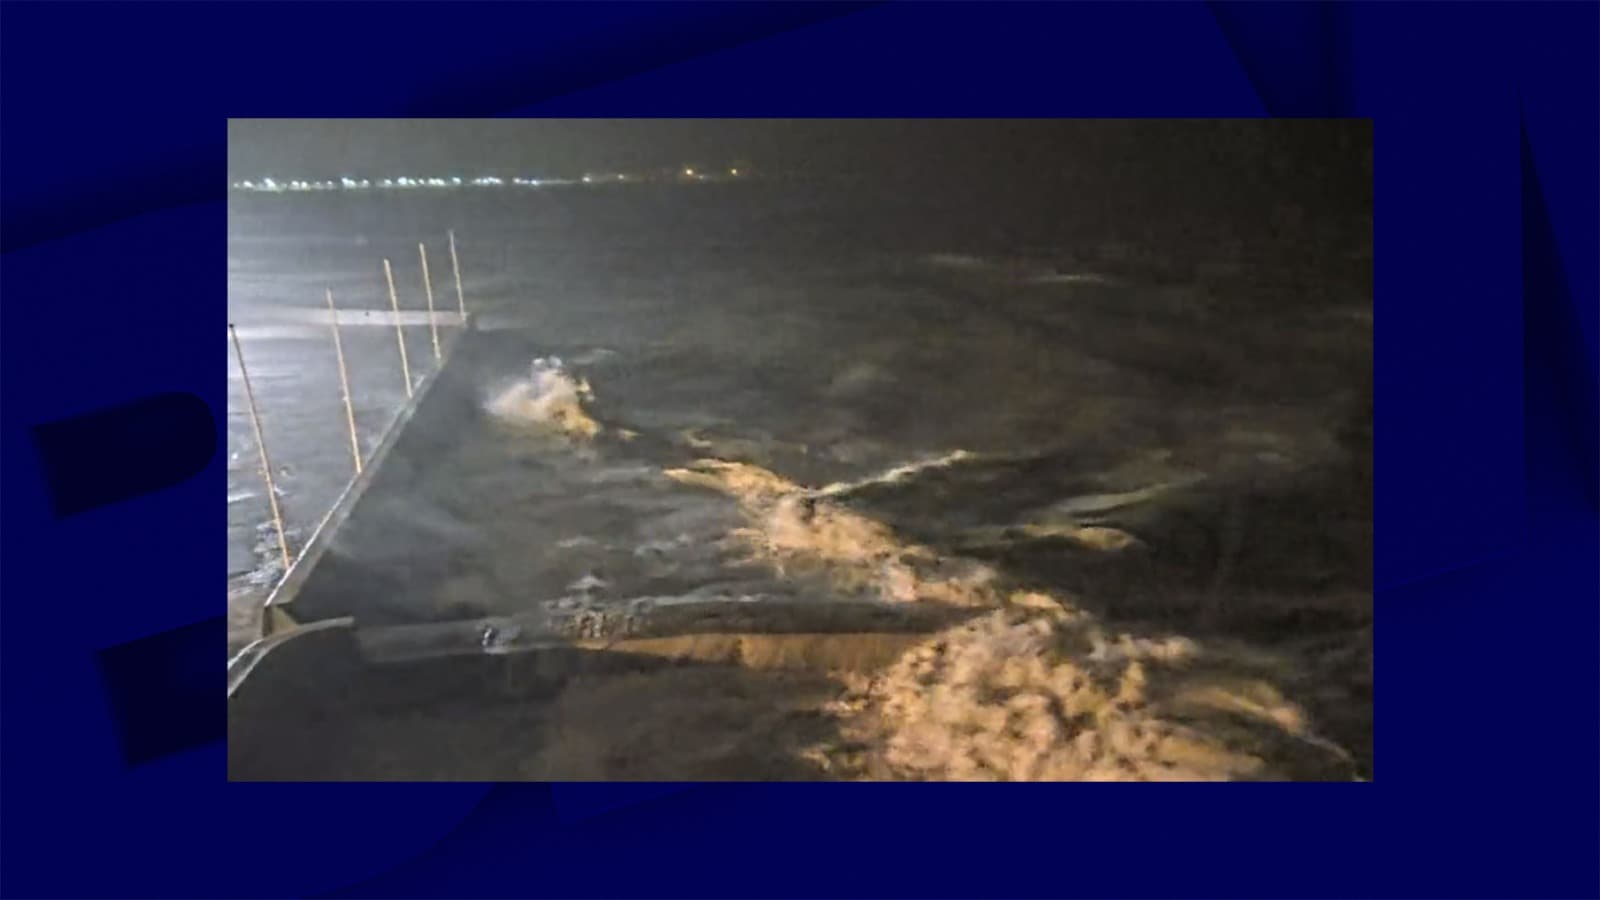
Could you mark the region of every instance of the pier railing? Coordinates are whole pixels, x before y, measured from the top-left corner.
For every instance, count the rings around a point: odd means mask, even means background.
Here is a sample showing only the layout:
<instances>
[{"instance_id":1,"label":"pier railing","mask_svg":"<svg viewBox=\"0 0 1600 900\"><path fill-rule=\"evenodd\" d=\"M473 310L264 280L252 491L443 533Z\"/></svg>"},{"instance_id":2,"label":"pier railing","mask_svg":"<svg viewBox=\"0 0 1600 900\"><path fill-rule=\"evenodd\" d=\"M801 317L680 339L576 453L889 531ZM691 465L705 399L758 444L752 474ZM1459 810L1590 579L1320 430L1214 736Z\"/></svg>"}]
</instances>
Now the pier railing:
<instances>
[{"instance_id":1,"label":"pier railing","mask_svg":"<svg viewBox=\"0 0 1600 900\"><path fill-rule=\"evenodd\" d=\"M462 335L473 326L467 310L453 230L447 234L459 313L436 312L425 243L418 244L434 367L414 381L406 345L404 322L389 258L381 260L396 334L401 375L405 382L406 401L386 425L376 444L364 452L361 443L340 327L340 316L331 287L324 290L351 452L352 476L301 546L292 548L276 488L274 471L241 342L233 325L229 325L230 338L241 374L262 479L269 502L276 541L284 568L263 601L255 638L263 638L296 624L285 609L330 546L332 537L371 483L383 460L437 378ZM440 324L460 326L440 340Z\"/></svg>"}]
</instances>

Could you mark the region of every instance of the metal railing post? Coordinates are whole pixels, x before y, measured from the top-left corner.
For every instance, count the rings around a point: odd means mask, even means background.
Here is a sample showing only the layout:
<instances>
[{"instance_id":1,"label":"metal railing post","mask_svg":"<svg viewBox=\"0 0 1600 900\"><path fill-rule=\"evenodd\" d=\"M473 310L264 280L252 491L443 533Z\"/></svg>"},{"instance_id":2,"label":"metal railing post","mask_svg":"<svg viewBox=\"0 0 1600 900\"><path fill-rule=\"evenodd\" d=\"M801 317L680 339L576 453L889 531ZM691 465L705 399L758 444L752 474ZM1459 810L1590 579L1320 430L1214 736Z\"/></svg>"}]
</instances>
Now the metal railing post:
<instances>
[{"instance_id":1,"label":"metal railing post","mask_svg":"<svg viewBox=\"0 0 1600 900\"><path fill-rule=\"evenodd\" d=\"M395 289L390 260L385 257L383 264L396 328L399 351L407 398L413 398L413 386L410 374L405 339L399 312L397 297Z\"/></svg>"},{"instance_id":2,"label":"metal railing post","mask_svg":"<svg viewBox=\"0 0 1600 900\"><path fill-rule=\"evenodd\" d=\"M432 346L437 364L442 358L439 341L433 294L426 251L424 243L419 242L418 246L422 272L425 288L431 333Z\"/></svg>"},{"instance_id":3,"label":"metal railing post","mask_svg":"<svg viewBox=\"0 0 1600 900\"><path fill-rule=\"evenodd\" d=\"M257 407L235 326L229 322L229 331L241 372L248 408L259 453L261 466L285 571L290 568L292 561L277 495L271 462L264 438Z\"/></svg>"},{"instance_id":4,"label":"metal railing post","mask_svg":"<svg viewBox=\"0 0 1600 900\"><path fill-rule=\"evenodd\" d=\"M326 290L326 299L331 318L331 326L349 433L354 469L357 475L362 474L363 464L353 407L353 400L348 379L346 363L342 348L342 342L339 329L338 314L334 304L331 288Z\"/></svg>"},{"instance_id":5,"label":"metal railing post","mask_svg":"<svg viewBox=\"0 0 1600 900\"><path fill-rule=\"evenodd\" d=\"M456 291L458 296L458 304L463 328L466 324L466 313L460 272L453 230L447 232L449 239L449 244Z\"/></svg>"}]
</instances>

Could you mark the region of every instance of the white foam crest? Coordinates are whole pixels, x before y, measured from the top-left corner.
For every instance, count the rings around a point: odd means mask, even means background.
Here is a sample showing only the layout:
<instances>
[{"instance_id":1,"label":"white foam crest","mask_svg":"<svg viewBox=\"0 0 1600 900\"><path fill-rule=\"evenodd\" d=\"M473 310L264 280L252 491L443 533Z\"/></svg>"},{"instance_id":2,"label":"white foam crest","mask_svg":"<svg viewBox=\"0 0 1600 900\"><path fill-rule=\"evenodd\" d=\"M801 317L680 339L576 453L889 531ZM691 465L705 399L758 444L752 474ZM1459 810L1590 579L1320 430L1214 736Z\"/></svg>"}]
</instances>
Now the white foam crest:
<instances>
[{"instance_id":1,"label":"white foam crest","mask_svg":"<svg viewBox=\"0 0 1600 900\"><path fill-rule=\"evenodd\" d=\"M935 457L902 464L877 474L853 481L832 483L812 492L815 497L832 497L851 493L868 487L893 484L905 481L931 469L944 468L977 458L977 454L959 449Z\"/></svg>"}]
</instances>

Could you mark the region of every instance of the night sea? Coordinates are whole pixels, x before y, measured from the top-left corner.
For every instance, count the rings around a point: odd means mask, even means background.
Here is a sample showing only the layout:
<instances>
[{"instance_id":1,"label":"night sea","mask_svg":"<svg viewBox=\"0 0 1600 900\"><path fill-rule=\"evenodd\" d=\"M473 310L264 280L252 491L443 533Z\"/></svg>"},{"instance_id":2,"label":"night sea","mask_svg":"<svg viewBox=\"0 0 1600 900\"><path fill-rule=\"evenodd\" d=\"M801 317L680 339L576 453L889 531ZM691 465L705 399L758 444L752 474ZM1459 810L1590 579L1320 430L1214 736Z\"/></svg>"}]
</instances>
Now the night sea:
<instances>
[{"instance_id":1,"label":"night sea","mask_svg":"<svg viewBox=\"0 0 1600 900\"><path fill-rule=\"evenodd\" d=\"M470 425L431 438L440 452L413 492L376 513L389 527L338 546L390 588L368 622L406 624L713 597L739 601L921 598L993 587L1064 599L1111 628L1159 632L1289 659L1288 681L1315 685L1305 704L1370 776L1372 269L1367 201L1182 185L1207 178L1085 177L1042 185L1014 170L995 178L754 172L710 181L230 195L228 300L259 406L292 548L302 544L354 473L324 290L338 303L359 439L370 453L406 397L381 260L391 259L401 310L425 309L417 243L426 242L436 307L457 309L446 231L455 233L465 302L485 338L468 361ZM261 601L282 570L237 364L229 357L229 646L249 640ZM403 330L414 381L435 368L431 328L419 317Z\"/></svg>"}]
</instances>

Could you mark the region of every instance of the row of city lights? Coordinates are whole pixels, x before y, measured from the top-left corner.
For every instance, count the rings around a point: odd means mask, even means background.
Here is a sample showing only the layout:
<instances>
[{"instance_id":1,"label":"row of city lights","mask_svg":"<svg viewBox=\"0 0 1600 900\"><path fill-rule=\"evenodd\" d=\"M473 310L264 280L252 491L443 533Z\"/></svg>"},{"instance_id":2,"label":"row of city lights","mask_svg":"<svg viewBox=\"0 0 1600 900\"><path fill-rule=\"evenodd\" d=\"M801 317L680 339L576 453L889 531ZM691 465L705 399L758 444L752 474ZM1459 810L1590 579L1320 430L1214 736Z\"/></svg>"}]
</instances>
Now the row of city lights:
<instances>
[{"instance_id":1,"label":"row of city lights","mask_svg":"<svg viewBox=\"0 0 1600 900\"><path fill-rule=\"evenodd\" d=\"M374 179L345 177L334 180L279 180L268 178L235 182L229 186L235 190L273 193L314 191L415 189L426 188L502 187L508 185L523 187L538 187L580 184L637 183L656 181L715 181L747 177L740 168L709 170L686 167L669 176L662 176L621 173L586 174L579 178L539 178L484 176L467 179L459 177L405 177Z\"/></svg>"}]
</instances>

